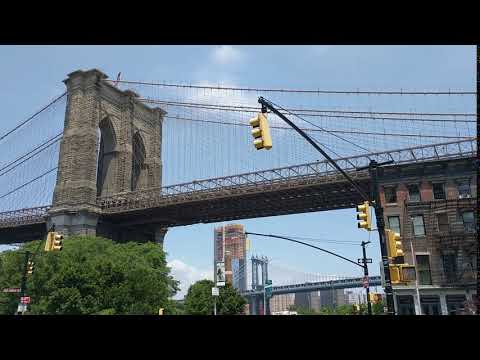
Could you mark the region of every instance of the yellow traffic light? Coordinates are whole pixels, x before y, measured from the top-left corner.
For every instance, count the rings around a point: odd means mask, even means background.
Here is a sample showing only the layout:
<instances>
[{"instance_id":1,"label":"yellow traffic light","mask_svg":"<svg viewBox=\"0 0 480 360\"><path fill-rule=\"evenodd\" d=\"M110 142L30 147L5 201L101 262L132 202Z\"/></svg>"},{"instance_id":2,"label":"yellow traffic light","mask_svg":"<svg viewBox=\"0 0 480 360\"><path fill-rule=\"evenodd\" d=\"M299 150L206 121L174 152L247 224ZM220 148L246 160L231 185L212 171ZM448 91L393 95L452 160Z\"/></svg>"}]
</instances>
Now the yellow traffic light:
<instances>
[{"instance_id":1,"label":"yellow traffic light","mask_svg":"<svg viewBox=\"0 0 480 360\"><path fill-rule=\"evenodd\" d=\"M382 300L381 294L375 293L369 293L369 298L371 303L376 304L380 303Z\"/></svg>"},{"instance_id":2,"label":"yellow traffic light","mask_svg":"<svg viewBox=\"0 0 480 360\"><path fill-rule=\"evenodd\" d=\"M358 225L357 223L358 228L365 229L368 231L371 231L371 221L369 203L370 202L366 201L362 204L356 207L357 215L357 220L359 220Z\"/></svg>"},{"instance_id":3,"label":"yellow traffic light","mask_svg":"<svg viewBox=\"0 0 480 360\"><path fill-rule=\"evenodd\" d=\"M56 233L54 234L52 250L55 251L61 251L63 247L62 245L63 239L63 235Z\"/></svg>"},{"instance_id":4,"label":"yellow traffic light","mask_svg":"<svg viewBox=\"0 0 480 360\"><path fill-rule=\"evenodd\" d=\"M29 260L27 264L27 274L31 275L32 273L33 275L34 266L34 262L30 260Z\"/></svg>"},{"instance_id":5,"label":"yellow traffic light","mask_svg":"<svg viewBox=\"0 0 480 360\"><path fill-rule=\"evenodd\" d=\"M400 274L401 280L403 283L414 282L416 279L416 270L414 265L402 264L400 266L399 264L400 270Z\"/></svg>"},{"instance_id":6,"label":"yellow traffic light","mask_svg":"<svg viewBox=\"0 0 480 360\"><path fill-rule=\"evenodd\" d=\"M255 149L259 150L264 148L268 150L272 148L272 141L269 128L268 122L265 114L259 113L256 118L252 118L249 122L252 127L253 127L252 132L252 136L255 138L254 143Z\"/></svg>"},{"instance_id":7,"label":"yellow traffic light","mask_svg":"<svg viewBox=\"0 0 480 360\"><path fill-rule=\"evenodd\" d=\"M398 265L389 264L390 275L391 283L394 284L398 284L401 282L400 271L400 266Z\"/></svg>"},{"instance_id":8,"label":"yellow traffic light","mask_svg":"<svg viewBox=\"0 0 480 360\"><path fill-rule=\"evenodd\" d=\"M64 236L56 232L49 232L47 236L47 239L45 247L45 251L61 251L63 247L62 243Z\"/></svg>"},{"instance_id":9,"label":"yellow traffic light","mask_svg":"<svg viewBox=\"0 0 480 360\"><path fill-rule=\"evenodd\" d=\"M390 275L392 284L398 284L402 283L407 284L407 283L415 281L416 275L415 265L401 264L389 264L390 271Z\"/></svg>"},{"instance_id":10,"label":"yellow traffic light","mask_svg":"<svg viewBox=\"0 0 480 360\"><path fill-rule=\"evenodd\" d=\"M45 246L44 251L49 252L47 251L51 251L53 240L53 232L49 232L47 235L47 238Z\"/></svg>"},{"instance_id":11,"label":"yellow traffic light","mask_svg":"<svg viewBox=\"0 0 480 360\"><path fill-rule=\"evenodd\" d=\"M400 236L400 234L396 233L391 230L387 229L386 231L388 251L391 258L399 257L404 256L404 253L402 248L402 244Z\"/></svg>"}]
</instances>

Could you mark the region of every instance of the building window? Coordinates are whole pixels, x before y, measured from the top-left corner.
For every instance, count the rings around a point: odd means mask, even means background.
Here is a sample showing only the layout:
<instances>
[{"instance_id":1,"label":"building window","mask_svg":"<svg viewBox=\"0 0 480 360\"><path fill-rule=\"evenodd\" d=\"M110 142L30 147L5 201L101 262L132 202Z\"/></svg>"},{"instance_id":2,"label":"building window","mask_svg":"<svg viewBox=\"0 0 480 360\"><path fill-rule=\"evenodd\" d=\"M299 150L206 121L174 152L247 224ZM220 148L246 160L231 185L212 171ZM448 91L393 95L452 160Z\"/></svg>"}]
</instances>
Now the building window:
<instances>
[{"instance_id":1,"label":"building window","mask_svg":"<svg viewBox=\"0 0 480 360\"><path fill-rule=\"evenodd\" d=\"M409 196L409 201L414 202L420 202L421 200L420 192L419 190L419 186L417 185L410 185L406 188L408 188Z\"/></svg>"},{"instance_id":2,"label":"building window","mask_svg":"<svg viewBox=\"0 0 480 360\"><path fill-rule=\"evenodd\" d=\"M465 307L466 297L463 293L462 295L446 295L446 299L447 309L449 315L458 315Z\"/></svg>"},{"instance_id":3,"label":"building window","mask_svg":"<svg viewBox=\"0 0 480 360\"><path fill-rule=\"evenodd\" d=\"M399 295L398 297L397 295L397 300L398 314L401 315L415 315L415 309L414 305L413 296L409 295Z\"/></svg>"},{"instance_id":4,"label":"building window","mask_svg":"<svg viewBox=\"0 0 480 360\"><path fill-rule=\"evenodd\" d=\"M447 213L438 213L440 214L436 214L438 229L438 231L443 232L448 232L449 230L449 226Z\"/></svg>"},{"instance_id":5,"label":"building window","mask_svg":"<svg viewBox=\"0 0 480 360\"><path fill-rule=\"evenodd\" d=\"M418 276L418 281L420 285L430 285L432 284L430 267L429 259L429 255L416 255L416 261Z\"/></svg>"},{"instance_id":6,"label":"building window","mask_svg":"<svg viewBox=\"0 0 480 360\"><path fill-rule=\"evenodd\" d=\"M449 253L447 254L443 254L442 256L444 272L446 277L447 282L451 283L456 281L457 279L456 274L457 276L457 258L455 253Z\"/></svg>"},{"instance_id":7,"label":"building window","mask_svg":"<svg viewBox=\"0 0 480 360\"><path fill-rule=\"evenodd\" d=\"M433 196L435 200L437 200L446 199L445 192L444 183L434 183L433 186Z\"/></svg>"},{"instance_id":8,"label":"building window","mask_svg":"<svg viewBox=\"0 0 480 360\"><path fill-rule=\"evenodd\" d=\"M473 211L466 211L462 213L462 218L465 230L466 231L474 231L475 227L474 219L474 215Z\"/></svg>"},{"instance_id":9,"label":"building window","mask_svg":"<svg viewBox=\"0 0 480 360\"><path fill-rule=\"evenodd\" d=\"M458 188L459 198L470 198L471 196L470 179L467 179L463 180L459 180L458 183Z\"/></svg>"},{"instance_id":10,"label":"building window","mask_svg":"<svg viewBox=\"0 0 480 360\"><path fill-rule=\"evenodd\" d=\"M422 314L427 315L440 315L441 311L440 300L438 295L435 295L431 296L420 296L420 301L422 309Z\"/></svg>"},{"instance_id":11,"label":"building window","mask_svg":"<svg viewBox=\"0 0 480 360\"><path fill-rule=\"evenodd\" d=\"M399 234L401 234L400 224L400 220L399 216L389 216L388 219L389 225L389 229L390 229Z\"/></svg>"},{"instance_id":12,"label":"building window","mask_svg":"<svg viewBox=\"0 0 480 360\"><path fill-rule=\"evenodd\" d=\"M425 231L423 215L417 215L412 217L414 234L416 236L423 236L425 235Z\"/></svg>"},{"instance_id":13,"label":"building window","mask_svg":"<svg viewBox=\"0 0 480 360\"><path fill-rule=\"evenodd\" d=\"M396 191L396 187L385 187L384 190L386 203L395 203L397 202Z\"/></svg>"}]
</instances>

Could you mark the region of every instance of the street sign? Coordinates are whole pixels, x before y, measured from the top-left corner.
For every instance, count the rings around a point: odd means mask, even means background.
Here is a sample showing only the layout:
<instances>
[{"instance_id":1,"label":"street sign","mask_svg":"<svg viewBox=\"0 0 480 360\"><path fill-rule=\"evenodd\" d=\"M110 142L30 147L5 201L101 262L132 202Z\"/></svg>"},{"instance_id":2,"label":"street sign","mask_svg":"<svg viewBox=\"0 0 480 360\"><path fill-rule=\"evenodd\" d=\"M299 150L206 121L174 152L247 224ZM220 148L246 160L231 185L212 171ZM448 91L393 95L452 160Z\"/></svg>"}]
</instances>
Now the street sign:
<instances>
[{"instance_id":1,"label":"street sign","mask_svg":"<svg viewBox=\"0 0 480 360\"><path fill-rule=\"evenodd\" d=\"M217 262L216 265L216 286L225 286L225 263L223 262Z\"/></svg>"},{"instance_id":2,"label":"street sign","mask_svg":"<svg viewBox=\"0 0 480 360\"><path fill-rule=\"evenodd\" d=\"M217 287L212 287L212 296L219 296L219 288Z\"/></svg>"},{"instance_id":3,"label":"street sign","mask_svg":"<svg viewBox=\"0 0 480 360\"><path fill-rule=\"evenodd\" d=\"M25 297L21 297L21 299L20 299L22 304L29 304L30 302L30 297L26 296Z\"/></svg>"},{"instance_id":4,"label":"street sign","mask_svg":"<svg viewBox=\"0 0 480 360\"><path fill-rule=\"evenodd\" d=\"M366 288L367 288L369 284L368 277L364 277L363 280L363 287Z\"/></svg>"},{"instance_id":5,"label":"street sign","mask_svg":"<svg viewBox=\"0 0 480 360\"><path fill-rule=\"evenodd\" d=\"M22 313L27 311L27 305L25 304L19 304L17 309L17 313L21 312Z\"/></svg>"},{"instance_id":6,"label":"street sign","mask_svg":"<svg viewBox=\"0 0 480 360\"><path fill-rule=\"evenodd\" d=\"M266 297L272 297L273 286L272 281L273 280L267 280L265 284L265 293Z\"/></svg>"},{"instance_id":7,"label":"street sign","mask_svg":"<svg viewBox=\"0 0 480 360\"><path fill-rule=\"evenodd\" d=\"M20 292L20 288L4 288L3 291L5 293L18 293Z\"/></svg>"}]
</instances>

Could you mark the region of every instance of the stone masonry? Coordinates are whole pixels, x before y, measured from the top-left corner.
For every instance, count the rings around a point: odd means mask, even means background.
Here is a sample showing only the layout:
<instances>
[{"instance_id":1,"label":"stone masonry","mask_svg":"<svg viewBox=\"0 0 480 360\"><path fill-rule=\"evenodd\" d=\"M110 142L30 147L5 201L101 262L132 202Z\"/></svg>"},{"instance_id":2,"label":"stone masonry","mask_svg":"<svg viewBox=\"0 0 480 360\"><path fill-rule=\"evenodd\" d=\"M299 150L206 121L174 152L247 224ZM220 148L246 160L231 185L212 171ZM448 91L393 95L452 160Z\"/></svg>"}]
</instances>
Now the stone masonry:
<instances>
[{"instance_id":1,"label":"stone masonry","mask_svg":"<svg viewBox=\"0 0 480 360\"><path fill-rule=\"evenodd\" d=\"M152 227L147 232L134 229L122 229L107 223L100 223L101 210L97 205L97 189L100 196L106 196L148 188L161 186L161 133L164 111L159 108L151 108L137 100L138 95L130 90L122 91L104 80L108 76L96 69L85 71L76 71L70 74L64 82L68 93L63 138L61 142L56 185L54 192L52 207L49 212L48 227L54 224L57 230L67 235L102 235L115 240L125 238L124 232L134 237L136 233L142 233L141 239L131 238L125 240L146 240L162 242L166 229ZM132 164L134 157L141 158L141 166L133 186ZM108 154L99 159L101 139L111 147ZM99 161L104 179L98 183ZM134 148L142 148L142 154L134 154ZM134 140L138 146L133 145Z\"/></svg>"}]
</instances>

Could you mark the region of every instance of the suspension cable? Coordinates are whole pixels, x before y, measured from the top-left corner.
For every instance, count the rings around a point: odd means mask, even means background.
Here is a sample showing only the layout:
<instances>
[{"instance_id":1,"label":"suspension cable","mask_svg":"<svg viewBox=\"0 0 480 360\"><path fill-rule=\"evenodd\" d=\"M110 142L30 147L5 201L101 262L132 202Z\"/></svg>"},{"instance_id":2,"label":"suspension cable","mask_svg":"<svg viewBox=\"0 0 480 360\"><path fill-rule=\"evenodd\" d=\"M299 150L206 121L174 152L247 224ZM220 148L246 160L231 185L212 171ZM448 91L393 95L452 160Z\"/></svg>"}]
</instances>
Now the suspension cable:
<instances>
[{"instance_id":1,"label":"suspension cable","mask_svg":"<svg viewBox=\"0 0 480 360\"><path fill-rule=\"evenodd\" d=\"M352 90L321 90L295 89L251 88L234 87L220 86L192 85L186 85L170 83L159 83L139 81L116 80L104 79L104 81L128 84L144 85L168 87L183 88L208 89L242 91L265 92L301 93L332 94L384 95L476 95L476 92L466 91L402 91L404 90L396 91L374 91Z\"/></svg>"},{"instance_id":2,"label":"suspension cable","mask_svg":"<svg viewBox=\"0 0 480 360\"><path fill-rule=\"evenodd\" d=\"M311 117L338 118L364 119L369 120L413 121L424 122L448 122L471 123L476 123L476 120L450 119L410 118L378 116L380 115L396 115L429 116L451 116L476 117L476 114L470 113L425 113L403 112L386 112L331 110L309 109L295 109L285 108L292 113L301 113L300 115ZM257 107L250 106L228 105L221 105L201 103L177 102L143 98L138 100L147 103L165 105L177 107L183 107L210 110L215 110L235 112L250 113L258 111ZM372 116L331 115L328 114L363 114ZM373 115L379 115L374 118Z\"/></svg>"},{"instance_id":3,"label":"suspension cable","mask_svg":"<svg viewBox=\"0 0 480 360\"><path fill-rule=\"evenodd\" d=\"M48 104L21 123L19 124L15 127L0 137L0 141L2 140L15 131L33 119L42 112L48 108L67 94L67 92L64 92L64 93L56 98Z\"/></svg>"},{"instance_id":4,"label":"suspension cable","mask_svg":"<svg viewBox=\"0 0 480 360\"><path fill-rule=\"evenodd\" d=\"M59 167L55 167L51 169L35 178L24 184L14 189L7 193L0 196L0 200L1 199L15 192L41 178L52 172L58 168Z\"/></svg>"},{"instance_id":5,"label":"suspension cable","mask_svg":"<svg viewBox=\"0 0 480 360\"><path fill-rule=\"evenodd\" d=\"M26 153L15 160L6 165L0 169L0 172L4 170L5 169L7 169L7 170L2 173L0 173L0 177L4 175L13 170L33 157L47 149L61 140L63 133L60 133L55 136L49 139L38 146L32 150ZM40 150L35 153L14 166L9 169L8 169L7 168L31 154L46 144L48 144L48 145L44 147ZM47 143L51 142L50 144Z\"/></svg>"},{"instance_id":6,"label":"suspension cable","mask_svg":"<svg viewBox=\"0 0 480 360\"><path fill-rule=\"evenodd\" d=\"M437 135L412 134L392 133L368 132L352 131L332 129L324 129L300 128L304 131L317 132L324 132L341 133L354 134L371 135L382 136L417 137L426 138L465 139L474 139L475 137L471 137L467 136L463 137L459 136ZM196 122L201 122L217 124L225 125L230 126L241 126L248 127L251 125L240 123L234 123L224 122L212 120L205 120L175 116L165 115L164 118ZM270 128L293 131L293 129L289 127L279 126L270 126ZM372 152L369 149L368 152Z\"/></svg>"}]
</instances>

